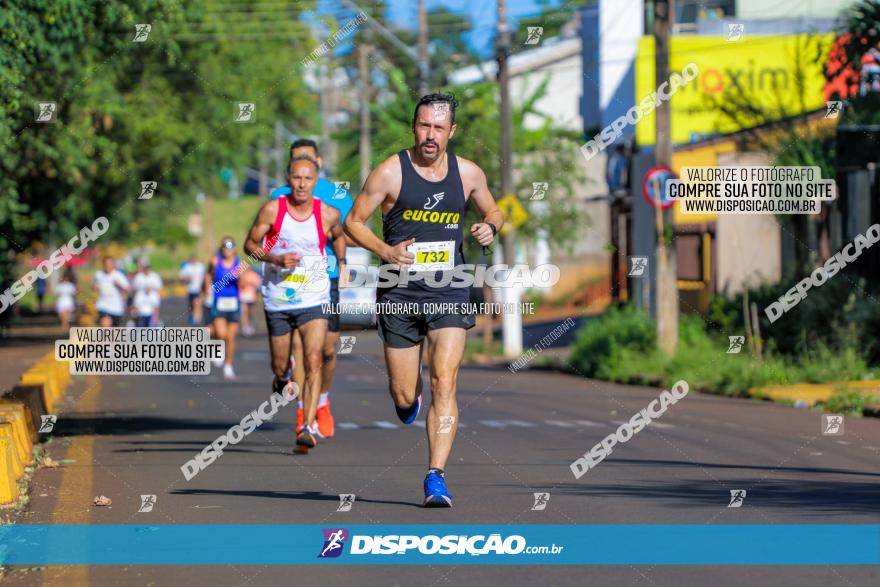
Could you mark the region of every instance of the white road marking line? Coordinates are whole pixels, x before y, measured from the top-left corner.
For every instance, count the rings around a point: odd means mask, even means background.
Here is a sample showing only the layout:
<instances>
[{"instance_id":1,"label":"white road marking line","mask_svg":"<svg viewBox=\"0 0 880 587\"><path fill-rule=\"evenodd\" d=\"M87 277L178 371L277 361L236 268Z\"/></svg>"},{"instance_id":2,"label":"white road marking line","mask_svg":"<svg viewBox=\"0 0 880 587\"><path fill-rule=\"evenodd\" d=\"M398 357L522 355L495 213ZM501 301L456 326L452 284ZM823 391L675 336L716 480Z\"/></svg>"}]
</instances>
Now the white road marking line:
<instances>
[{"instance_id":1,"label":"white road marking line","mask_svg":"<svg viewBox=\"0 0 880 587\"><path fill-rule=\"evenodd\" d=\"M355 382L364 382L368 383L375 382L376 378L370 375L346 375L345 377L346 381Z\"/></svg>"},{"instance_id":2,"label":"white road marking line","mask_svg":"<svg viewBox=\"0 0 880 587\"><path fill-rule=\"evenodd\" d=\"M524 427L535 427L536 425L530 422L523 421L519 420L508 420L506 421L509 425L513 426Z\"/></svg>"},{"instance_id":3,"label":"white road marking line","mask_svg":"<svg viewBox=\"0 0 880 587\"><path fill-rule=\"evenodd\" d=\"M510 419L504 420L480 420L481 423L489 427L502 429L509 426L522 427L533 427L537 426L533 423L520 420Z\"/></svg>"},{"instance_id":4,"label":"white road marking line","mask_svg":"<svg viewBox=\"0 0 880 587\"><path fill-rule=\"evenodd\" d=\"M570 422L559 420L545 420L544 422L549 425L561 427L566 428L571 427L574 425Z\"/></svg>"},{"instance_id":5,"label":"white road marking line","mask_svg":"<svg viewBox=\"0 0 880 587\"><path fill-rule=\"evenodd\" d=\"M486 426L496 428L504 428L507 426L502 421L494 420L482 420L479 422Z\"/></svg>"},{"instance_id":6,"label":"white road marking line","mask_svg":"<svg viewBox=\"0 0 880 587\"><path fill-rule=\"evenodd\" d=\"M373 424L379 428L388 429L396 429L400 426L388 421L374 421Z\"/></svg>"},{"instance_id":7,"label":"white road marking line","mask_svg":"<svg viewBox=\"0 0 880 587\"><path fill-rule=\"evenodd\" d=\"M842 445L850 445L851 443L851 442L840 440L836 440L835 442Z\"/></svg>"},{"instance_id":8,"label":"white road marking line","mask_svg":"<svg viewBox=\"0 0 880 587\"><path fill-rule=\"evenodd\" d=\"M340 423L336 423L336 426L342 429L351 430L355 430L360 428L361 427L357 424L349 422L342 422Z\"/></svg>"},{"instance_id":9,"label":"white road marking line","mask_svg":"<svg viewBox=\"0 0 880 587\"><path fill-rule=\"evenodd\" d=\"M675 426L668 424L661 423L656 421L652 421L648 426L654 426L660 429L670 429L675 428ZM613 423L619 425L627 423L623 421L618 420L614 420Z\"/></svg>"},{"instance_id":10,"label":"white road marking line","mask_svg":"<svg viewBox=\"0 0 880 587\"><path fill-rule=\"evenodd\" d=\"M575 420L574 423L580 426L593 427L599 426L603 426L603 424L593 421L589 420L585 420L581 419L583 420Z\"/></svg>"}]
</instances>

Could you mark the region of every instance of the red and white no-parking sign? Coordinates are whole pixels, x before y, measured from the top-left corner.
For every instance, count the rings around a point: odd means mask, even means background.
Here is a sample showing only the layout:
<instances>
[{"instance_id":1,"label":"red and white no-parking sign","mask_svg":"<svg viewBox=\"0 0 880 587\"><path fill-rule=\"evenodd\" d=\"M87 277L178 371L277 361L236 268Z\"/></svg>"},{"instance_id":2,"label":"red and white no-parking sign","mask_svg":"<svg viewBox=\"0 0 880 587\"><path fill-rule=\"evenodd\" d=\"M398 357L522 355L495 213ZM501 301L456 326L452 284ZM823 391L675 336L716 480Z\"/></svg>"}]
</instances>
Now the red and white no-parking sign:
<instances>
[{"instance_id":1,"label":"red and white no-parking sign","mask_svg":"<svg viewBox=\"0 0 880 587\"><path fill-rule=\"evenodd\" d=\"M674 200L668 199L665 195L665 190L666 182L671 179L677 179L677 177L670 168L663 166L658 166L651 169L644 175L642 195L654 207L659 207L663 209L668 208L674 204Z\"/></svg>"}]
</instances>

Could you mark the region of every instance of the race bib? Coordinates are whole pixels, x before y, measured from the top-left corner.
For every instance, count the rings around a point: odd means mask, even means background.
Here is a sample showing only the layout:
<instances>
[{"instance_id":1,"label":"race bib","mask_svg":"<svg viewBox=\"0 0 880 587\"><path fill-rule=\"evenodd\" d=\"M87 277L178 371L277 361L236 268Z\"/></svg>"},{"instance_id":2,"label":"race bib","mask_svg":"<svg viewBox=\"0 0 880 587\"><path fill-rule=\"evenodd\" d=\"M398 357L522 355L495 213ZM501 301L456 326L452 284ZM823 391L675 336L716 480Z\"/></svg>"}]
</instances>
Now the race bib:
<instances>
[{"instance_id":1,"label":"race bib","mask_svg":"<svg viewBox=\"0 0 880 587\"><path fill-rule=\"evenodd\" d=\"M430 242L414 243L407 247L407 251L413 254L415 258L414 262L409 268L410 272L440 271L451 270L454 266L454 241L432 241Z\"/></svg>"},{"instance_id":2,"label":"race bib","mask_svg":"<svg viewBox=\"0 0 880 587\"><path fill-rule=\"evenodd\" d=\"M217 311L228 312L234 312L238 310L239 306L239 302L237 298L231 297L220 297L216 299L216 307Z\"/></svg>"}]
</instances>

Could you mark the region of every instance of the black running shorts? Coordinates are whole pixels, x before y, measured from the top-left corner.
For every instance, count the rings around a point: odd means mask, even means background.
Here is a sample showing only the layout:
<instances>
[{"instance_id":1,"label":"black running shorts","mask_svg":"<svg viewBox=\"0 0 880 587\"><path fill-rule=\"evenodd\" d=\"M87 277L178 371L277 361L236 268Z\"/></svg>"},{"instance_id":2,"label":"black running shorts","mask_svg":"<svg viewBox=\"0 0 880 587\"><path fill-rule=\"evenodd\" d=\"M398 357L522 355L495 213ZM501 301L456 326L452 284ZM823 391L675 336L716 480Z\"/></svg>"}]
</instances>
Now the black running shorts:
<instances>
[{"instance_id":1,"label":"black running shorts","mask_svg":"<svg viewBox=\"0 0 880 587\"><path fill-rule=\"evenodd\" d=\"M299 310L277 311L270 312L264 311L266 319L267 327L270 337L282 336L288 334L293 330L312 320L319 319L327 320L328 317L323 306L315 306Z\"/></svg>"},{"instance_id":2,"label":"black running shorts","mask_svg":"<svg viewBox=\"0 0 880 587\"><path fill-rule=\"evenodd\" d=\"M392 348L409 348L420 344L429 330L434 330L442 328L458 328L469 329L475 326L475 317L474 313L450 312L387 313L379 312L378 317L378 332L385 346Z\"/></svg>"}]
</instances>

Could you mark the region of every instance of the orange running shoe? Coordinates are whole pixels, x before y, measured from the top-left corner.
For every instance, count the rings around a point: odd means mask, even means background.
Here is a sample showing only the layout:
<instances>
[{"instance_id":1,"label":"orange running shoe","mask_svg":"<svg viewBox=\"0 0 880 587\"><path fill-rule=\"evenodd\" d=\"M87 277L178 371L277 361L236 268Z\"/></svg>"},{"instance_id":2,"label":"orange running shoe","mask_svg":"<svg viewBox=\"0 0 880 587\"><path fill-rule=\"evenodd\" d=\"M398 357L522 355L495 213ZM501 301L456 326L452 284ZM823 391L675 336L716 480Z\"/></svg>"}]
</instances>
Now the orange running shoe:
<instances>
[{"instance_id":1,"label":"orange running shoe","mask_svg":"<svg viewBox=\"0 0 880 587\"><path fill-rule=\"evenodd\" d=\"M304 422L304 409L301 407L299 407L297 413L296 431L298 432L302 427Z\"/></svg>"},{"instance_id":2,"label":"orange running shoe","mask_svg":"<svg viewBox=\"0 0 880 587\"><path fill-rule=\"evenodd\" d=\"M319 433L325 438L330 438L334 435L335 429L334 419L330 410L330 401L317 409L316 417Z\"/></svg>"}]
</instances>

